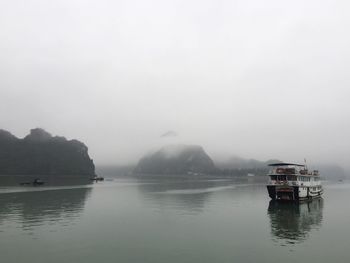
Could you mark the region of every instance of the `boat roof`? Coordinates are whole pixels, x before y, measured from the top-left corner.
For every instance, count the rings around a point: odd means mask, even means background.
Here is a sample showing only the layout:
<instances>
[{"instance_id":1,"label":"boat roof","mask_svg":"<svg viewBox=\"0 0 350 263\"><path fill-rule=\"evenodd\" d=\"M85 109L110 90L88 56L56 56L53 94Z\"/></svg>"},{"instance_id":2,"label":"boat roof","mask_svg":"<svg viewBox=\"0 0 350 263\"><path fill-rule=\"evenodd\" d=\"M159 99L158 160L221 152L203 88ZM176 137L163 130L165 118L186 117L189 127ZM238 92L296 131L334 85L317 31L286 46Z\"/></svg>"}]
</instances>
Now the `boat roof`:
<instances>
[{"instance_id":1,"label":"boat roof","mask_svg":"<svg viewBox=\"0 0 350 263\"><path fill-rule=\"evenodd\" d=\"M283 163L276 163L268 164L268 166L290 166L288 165L300 166L304 167L306 165L302 164L289 163L285 163L281 162Z\"/></svg>"}]
</instances>

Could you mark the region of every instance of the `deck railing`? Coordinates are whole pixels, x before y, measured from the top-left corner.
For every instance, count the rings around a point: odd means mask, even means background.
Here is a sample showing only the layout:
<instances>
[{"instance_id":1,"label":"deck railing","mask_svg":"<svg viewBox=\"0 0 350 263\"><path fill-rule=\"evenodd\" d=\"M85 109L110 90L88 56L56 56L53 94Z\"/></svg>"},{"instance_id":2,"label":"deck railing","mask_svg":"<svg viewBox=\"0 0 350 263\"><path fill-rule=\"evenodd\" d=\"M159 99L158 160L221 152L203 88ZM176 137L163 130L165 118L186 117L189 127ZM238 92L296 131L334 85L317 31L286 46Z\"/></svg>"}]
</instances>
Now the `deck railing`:
<instances>
[{"instance_id":1,"label":"deck railing","mask_svg":"<svg viewBox=\"0 0 350 263\"><path fill-rule=\"evenodd\" d=\"M319 171L317 170L313 170L311 171L303 169L287 168L278 168L278 167L270 170L269 173L271 175L297 175L314 176L319 176Z\"/></svg>"}]
</instances>

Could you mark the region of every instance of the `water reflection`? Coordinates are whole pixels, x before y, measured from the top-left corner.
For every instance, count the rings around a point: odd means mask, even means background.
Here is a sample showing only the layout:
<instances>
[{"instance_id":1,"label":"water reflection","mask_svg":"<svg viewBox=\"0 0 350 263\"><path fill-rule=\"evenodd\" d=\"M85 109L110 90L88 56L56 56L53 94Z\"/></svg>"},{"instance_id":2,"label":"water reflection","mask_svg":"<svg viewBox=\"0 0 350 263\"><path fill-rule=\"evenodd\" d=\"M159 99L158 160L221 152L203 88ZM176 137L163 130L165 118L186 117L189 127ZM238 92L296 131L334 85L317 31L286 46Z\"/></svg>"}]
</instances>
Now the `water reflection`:
<instances>
[{"instance_id":1,"label":"water reflection","mask_svg":"<svg viewBox=\"0 0 350 263\"><path fill-rule=\"evenodd\" d=\"M270 219L271 227L271 232L274 240L278 242L282 245L293 244L302 242L306 240L313 229L317 229L321 226L322 222L323 204L323 199L319 199L309 202L297 204L293 203L283 203L274 201L270 201L268 209L268 214Z\"/></svg>"},{"instance_id":2,"label":"water reflection","mask_svg":"<svg viewBox=\"0 0 350 263\"><path fill-rule=\"evenodd\" d=\"M75 188L53 189L46 189L42 191L30 191L10 193L0 193L0 232L6 231L7 227L12 224L15 224L26 231L30 231L39 226L48 225L52 226L55 225L66 226L72 223L75 219L79 217L84 208L85 202L90 194L91 189L85 186L79 187L73 187Z\"/></svg>"}]
</instances>

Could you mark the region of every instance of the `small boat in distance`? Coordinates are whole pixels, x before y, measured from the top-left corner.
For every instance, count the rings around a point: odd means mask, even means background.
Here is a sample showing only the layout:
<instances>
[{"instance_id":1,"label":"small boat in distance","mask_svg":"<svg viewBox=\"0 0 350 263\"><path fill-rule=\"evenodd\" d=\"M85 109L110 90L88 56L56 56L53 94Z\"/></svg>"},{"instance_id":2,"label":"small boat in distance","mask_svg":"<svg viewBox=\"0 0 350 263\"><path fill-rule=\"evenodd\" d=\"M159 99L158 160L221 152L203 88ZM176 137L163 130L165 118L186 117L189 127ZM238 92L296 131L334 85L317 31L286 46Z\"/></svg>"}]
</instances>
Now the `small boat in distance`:
<instances>
[{"instance_id":1,"label":"small boat in distance","mask_svg":"<svg viewBox=\"0 0 350 263\"><path fill-rule=\"evenodd\" d=\"M289 163L275 163L268 165L272 168L269 173L270 180L267 186L268 194L272 200L291 201L298 201L309 200L315 198L319 198L323 194L323 190L320 179L319 173L317 170L309 171L306 165L297 164Z\"/></svg>"},{"instance_id":2,"label":"small boat in distance","mask_svg":"<svg viewBox=\"0 0 350 263\"><path fill-rule=\"evenodd\" d=\"M33 182L34 187L35 186L42 185L44 184L44 181L40 180L42 179L36 178Z\"/></svg>"},{"instance_id":3,"label":"small boat in distance","mask_svg":"<svg viewBox=\"0 0 350 263\"><path fill-rule=\"evenodd\" d=\"M98 182L96 181L104 181L104 178L102 177L96 176L92 178L90 178L90 180Z\"/></svg>"},{"instance_id":4,"label":"small boat in distance","mask_svg":"<svg viewBox=\"0 0 350 263\"><path fill-rule=\"evenodd\" d=\"M23 186L28 185L39 186L44 184L45 182L38 178L37 178L32 182L24 182L19 184Z\"/></svg>"}]
</instances>

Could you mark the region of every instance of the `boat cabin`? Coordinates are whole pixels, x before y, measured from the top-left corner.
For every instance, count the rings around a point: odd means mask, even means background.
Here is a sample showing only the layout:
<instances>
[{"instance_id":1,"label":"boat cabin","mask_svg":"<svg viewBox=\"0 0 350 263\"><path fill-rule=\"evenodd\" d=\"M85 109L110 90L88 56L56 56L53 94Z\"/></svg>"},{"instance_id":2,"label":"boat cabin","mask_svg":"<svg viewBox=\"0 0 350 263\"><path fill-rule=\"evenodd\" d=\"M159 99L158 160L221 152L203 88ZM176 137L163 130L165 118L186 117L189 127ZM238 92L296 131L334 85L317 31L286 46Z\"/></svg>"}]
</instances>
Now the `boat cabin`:
<instances>
[{"instance_id":1,"label":"boat cabin","mask_svg":"<svg viewBox=\"0 0 350 263\"><path fill-rule=\"evenodd\" d=\"M289 163L275 163L277 164L272 164L268 165L271 167L269 174L271 182L276 184L281 183L286 183L290 182L294 185L296 185L299 181L302 184L306 182L312 182L319 181L319 172L316 170L311 170L313 171L308 170L307 166L305 165Z\"/></svg>"}]
</instances>

